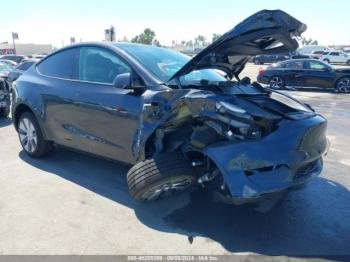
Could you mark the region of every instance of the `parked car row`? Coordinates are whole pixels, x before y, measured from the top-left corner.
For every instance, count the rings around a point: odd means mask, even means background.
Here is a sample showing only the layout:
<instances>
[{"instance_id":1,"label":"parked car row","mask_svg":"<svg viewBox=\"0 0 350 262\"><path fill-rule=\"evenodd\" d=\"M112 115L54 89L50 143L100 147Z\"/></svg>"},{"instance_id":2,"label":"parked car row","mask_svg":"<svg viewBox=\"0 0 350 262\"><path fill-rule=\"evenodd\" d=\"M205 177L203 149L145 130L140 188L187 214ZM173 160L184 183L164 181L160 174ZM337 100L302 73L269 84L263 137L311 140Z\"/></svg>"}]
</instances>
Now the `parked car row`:
<instances>
[{"instance_id":1,"label":"parked car row","mask_svg":"<svg viewBox=\"0 0 350 262\"><path fill-rule=\"evenodd\" d=\"M261 65L265 63L274 63L290 59L296 59L305 58L309 58L309 56L301 54L301 53L294 51L290 52L289 52L277 54L271 54L265 55L267 54L259 55L258 55L252 58L252 62L257 65Z\"/></svg>"},{"instance_id":2,"label":"parked car row","mask_svg":"<svg viewBox=\"0 0 350 262\"><path fill-rule=\"evenodd\" d=\"M334 92L345 93L350 93L350 68L336 68L324 62L313 59L297 59L295 60L289 60L277 63L259 71L257 79L259 83L270 85L270 88L275 89L282 89L286 87L294 87L313 88L315 87L330 90L334 90Z\"/></svg>"},{"instance_id":3,"label":"parked car row","mask_svg":"<svg viewBox=\"0 0 350 262\"><path fill-rule=\"evenodd\" d=\"M12 84L15 81L19 78L19 76L29 69L32 65L39 61L39 59L35 59L31 58L32 59L23 58L19 64L18 64L12 60L4 59L0 59L0 117L8 117L10 112L11 102L10 96ZM9 57L6 56L5 58L9 58L16 59L17 56L13 56Z\"/></svg>"}]
</instances>

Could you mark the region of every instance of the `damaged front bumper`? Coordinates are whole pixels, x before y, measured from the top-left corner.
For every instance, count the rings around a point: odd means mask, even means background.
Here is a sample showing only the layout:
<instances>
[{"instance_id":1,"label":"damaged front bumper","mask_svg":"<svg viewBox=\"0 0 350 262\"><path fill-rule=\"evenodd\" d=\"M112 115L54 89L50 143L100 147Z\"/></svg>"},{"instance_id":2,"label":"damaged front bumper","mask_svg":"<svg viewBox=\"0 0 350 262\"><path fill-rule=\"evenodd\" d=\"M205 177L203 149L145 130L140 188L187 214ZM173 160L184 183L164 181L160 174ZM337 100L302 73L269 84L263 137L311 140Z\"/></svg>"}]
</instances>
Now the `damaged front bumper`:
<instances>
[{"instance_id":1,"label":"damaged front bumper","mask_svg":"<svg viewBox=\"0 0 350 262\"><path fill-rule=\"evenodd\" d=\"M323 167L322 156L328 151L329 143L326 137L326 131L327 121L319 115L301 120L295 121L285 119L280 122L277 130L262 139L249 141L216 143L205 148L204 153L213 160L223 176L224 182L230 193L233 202L237 204L255 201L270 194L286 190L302 184L319 175Z\"/></svg>"}]
</instances>

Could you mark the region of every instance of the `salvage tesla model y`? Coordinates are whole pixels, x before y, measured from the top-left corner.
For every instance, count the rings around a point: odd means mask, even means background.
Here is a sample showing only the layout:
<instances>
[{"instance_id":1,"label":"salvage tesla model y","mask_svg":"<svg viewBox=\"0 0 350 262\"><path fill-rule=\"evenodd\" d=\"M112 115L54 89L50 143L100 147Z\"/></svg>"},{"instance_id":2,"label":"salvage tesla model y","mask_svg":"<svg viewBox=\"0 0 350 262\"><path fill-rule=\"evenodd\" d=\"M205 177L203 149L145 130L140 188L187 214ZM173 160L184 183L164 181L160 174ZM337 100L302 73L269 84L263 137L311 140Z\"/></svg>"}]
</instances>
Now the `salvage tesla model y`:
<instances>
[{"instance_id":1,"label":"salvage tesla model y","mask_svg":"<svg viewBox=\"0 0 350 262\"><path fill-rule=\"evenodd\" d=\"M251 56L266 53L276 53L292 51L298 47L295 38L305 31L307 26L280 10L263 10L246 19L191 59L172 50L150 46L127 43L81 43L64 48L48 56L24 73L14 84L12 115L14 124L24 151L33 157L43 157L53 149L53 143L133 165L127 175L128 189L134 198L145 201L157 199L184 190L195 183L212 186L226 198L238 203L254 200L273 192L279 192L305 182L321 173L323 156L327 149L326 120L308 106L284 94L262 88L259 84L246 78L240 80L238 76ZM218 69L225 73L217 74Z\"/></svg>"}]
</instances>

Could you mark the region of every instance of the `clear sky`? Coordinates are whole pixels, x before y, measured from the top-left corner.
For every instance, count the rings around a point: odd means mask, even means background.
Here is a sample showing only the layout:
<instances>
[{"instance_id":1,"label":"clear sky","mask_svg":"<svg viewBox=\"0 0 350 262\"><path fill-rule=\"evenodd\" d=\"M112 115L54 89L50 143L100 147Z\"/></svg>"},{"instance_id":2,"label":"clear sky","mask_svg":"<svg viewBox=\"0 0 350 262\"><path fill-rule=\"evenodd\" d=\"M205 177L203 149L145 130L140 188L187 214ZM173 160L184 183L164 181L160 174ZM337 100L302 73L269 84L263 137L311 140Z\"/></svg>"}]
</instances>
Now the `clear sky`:
<instances>
[{"instance_id":1,"label":"clear sky","mask_svg":"<svg viewBox=\"0 0 350 262\"><path fill-rule=\"evenodd\" d=\"M11 32L18 32L19 36L18 42L27 43L50 43L58 47L62 46L62 40L67 45L71 36L83 41L99 41L104 39L104 29L113 24L117 31L117 39L121 39L125 36L129 39L142 32L144 28L149 27L156 33L156 37L162 44L170 45L172 40L191 40L200 33L210 39L213 33L223 33L248 16L262 9L282 9L308 25L308 29L304 36L319 40L319 44L329 45L336 44L350 44L350 0L260 0L247 0L243 1L227 0L120 0L37 0L1 0L0 35L0 42L11 41Z\"/></svg>"}]
</instances>

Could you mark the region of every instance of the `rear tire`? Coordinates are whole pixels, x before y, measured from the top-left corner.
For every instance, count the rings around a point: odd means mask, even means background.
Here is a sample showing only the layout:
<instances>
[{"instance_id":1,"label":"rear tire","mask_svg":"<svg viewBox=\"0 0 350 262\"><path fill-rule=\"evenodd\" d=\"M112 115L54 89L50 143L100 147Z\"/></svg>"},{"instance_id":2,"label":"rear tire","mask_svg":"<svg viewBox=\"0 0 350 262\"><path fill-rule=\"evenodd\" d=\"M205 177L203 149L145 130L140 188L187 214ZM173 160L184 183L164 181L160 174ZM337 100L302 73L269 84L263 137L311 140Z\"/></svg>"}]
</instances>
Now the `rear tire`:
<instances>
[{"instance_id":1,"label":"rear tire","mask_svg":"<svg viewBox=\"0 0 350 262\"><path fill-rule=\"evenodd\" d=\"M4 108L0 108L0 118L8 118L10 113L10 107L6 107Z\"/></svg>"},{"instance_id":2,"label":"rear tire","mask_svg":"<svg viewBox=\"0 0 350 262\"><path fill-rule=\"evenodd\" d=\"M283 78L284 77L278 76L272 76L270 79L269 84L271 89L278 90L284 89L285 87L285 82Z\"/></svg>"},{"instance_id":3,"label":"rear tire","mask_svg":"<svg viewBox=\"0 0 350 262\"><path fill-rule=\"evenodd\" d=\"M42 131L33 113L29 112L25 112L20 116L17 127L19 139L23 149L30 157L36 158L40 158L45 156L52 151L53 147L52 143L44 139Z\"/></svg>"},{"instance_id":4,"label":"rear tire","mask_svg":"<svg viewBox=\"0 0 350 262\"><path fill-rule=\"evenodd\" d=\"M350 65L350 60L349 60L345 63L348 65Z\"/></svg>"},{"instance_id":5,"label":"rear tire","mask_svg":"<svg viewBox=\"0 0 350 262\"><path fill-rule=\"evenodd\" d=\"M153 158L142 161L133 166L128 172L127 177L127 181L130 193L133 198L143 201L151 201L170 196L183 191L190 187L195 181L195 171L188 160L184 156L181 152L171 152L167 153L163 153Z\"/></svg>"}]
</instances>

